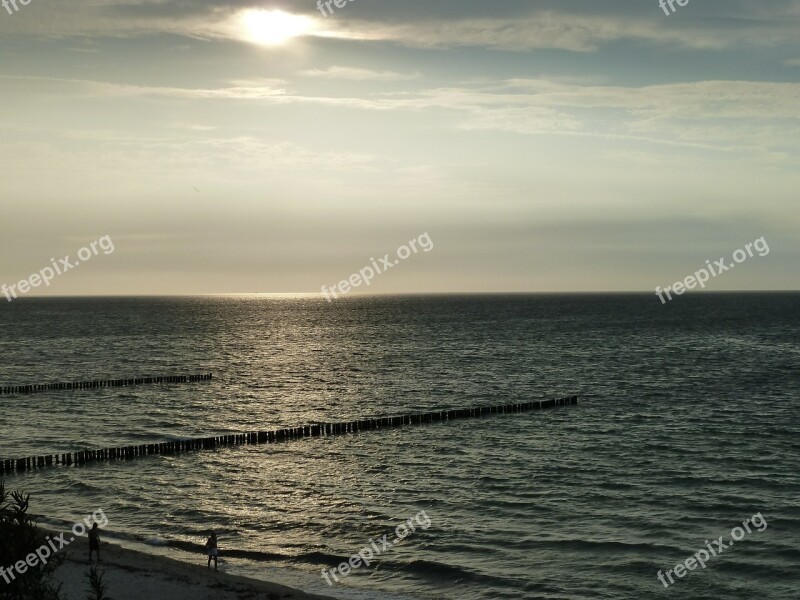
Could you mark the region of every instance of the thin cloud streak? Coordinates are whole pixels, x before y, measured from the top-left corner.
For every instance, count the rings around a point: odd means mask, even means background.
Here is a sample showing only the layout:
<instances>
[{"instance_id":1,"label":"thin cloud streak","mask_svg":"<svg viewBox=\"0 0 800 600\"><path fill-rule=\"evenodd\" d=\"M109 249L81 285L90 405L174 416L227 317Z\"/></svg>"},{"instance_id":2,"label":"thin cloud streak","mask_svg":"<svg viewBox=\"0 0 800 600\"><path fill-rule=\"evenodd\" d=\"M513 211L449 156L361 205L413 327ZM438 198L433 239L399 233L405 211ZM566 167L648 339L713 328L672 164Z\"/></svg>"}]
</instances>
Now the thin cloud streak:
<instances>
[{"instance_id":1,"label":"thin cloud streak","mask_svg":"<svg viewBox=\"0 0 800 600\"><path fill-rule=\"evenodd\" d=\"M305 70L298 73L301 77L317 78L333 80L372 81L404 81L417 79L420 77L420 73L405 74L392 71L377 71L354 67L332 66L326 69L317 69Z\"/></svg>"},{"instance_id":2,"label":"thin cloud streak","mask_svg":"<svg viewBox=\"0 0 800 600\"><path fill-rule=\"evenodd\" d=\"M263 103L275 105L319 105L334 108L374 111L421 111L442 110L454 116L453 128L469 131L483 130L524 134L580 134L615 137L623 136L644 141L728 150L757 150L762 154L780 148L783 156L799 159L797 109L800 104L800 83L713 81L634 87L567 84L538 79L512 79L472 88L436 88L404 93L373 93L368 97L308 95L260 85L248 86L249 81L237 80L235 86L215 88L189 88L135 85L88 80L0 76L7 94L13 92L14 86L33 81L39 94L102 98L161 98L167 100L197 100ZM598 117L595 112L611 110L613 115ZM775 124L771 130L764 127L770 123Z\"/></svg>"}]
</instances>

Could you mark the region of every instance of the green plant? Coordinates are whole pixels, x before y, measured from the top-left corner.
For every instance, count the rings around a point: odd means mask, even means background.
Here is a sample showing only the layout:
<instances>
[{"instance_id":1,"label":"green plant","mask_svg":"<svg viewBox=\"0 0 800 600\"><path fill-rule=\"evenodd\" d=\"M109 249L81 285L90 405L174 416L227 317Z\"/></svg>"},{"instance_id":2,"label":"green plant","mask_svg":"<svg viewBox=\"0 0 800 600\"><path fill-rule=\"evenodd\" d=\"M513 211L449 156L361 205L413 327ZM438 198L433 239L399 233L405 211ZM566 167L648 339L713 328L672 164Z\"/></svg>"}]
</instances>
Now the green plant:
<instances>
[{"instance_id":1,"label":"green plant","mask_svg":"<svg viewBox=\"0 0 800 600\"><path fill-rule=\"evenodd\" d=\"M65 600L60 591L60 586L53 583L53 573L63 560L61 555L50 556L45 561L37 560L34 567L24 563L25 559L31 555L36 555L36 550L46 544L45 537L28 514L30 496L17 491L9 493L5 488L5 482L0 478L0 570L0 600ZM14 566L22 562L23 573Z\"/></svg>"},{"instance_id":2,"label":"green plant","mask_svg":"<svg viewBox=\"0 0 800 600\"><path fill-rule=\"evenodd\" d=\"M107 585L104 580L104 573L99 573L95 567L92 567L87 575L88 580L89 578L90 590L88 600L113 600L108 596L106 594L106 587Z\"/></svg>"}]
</instances>

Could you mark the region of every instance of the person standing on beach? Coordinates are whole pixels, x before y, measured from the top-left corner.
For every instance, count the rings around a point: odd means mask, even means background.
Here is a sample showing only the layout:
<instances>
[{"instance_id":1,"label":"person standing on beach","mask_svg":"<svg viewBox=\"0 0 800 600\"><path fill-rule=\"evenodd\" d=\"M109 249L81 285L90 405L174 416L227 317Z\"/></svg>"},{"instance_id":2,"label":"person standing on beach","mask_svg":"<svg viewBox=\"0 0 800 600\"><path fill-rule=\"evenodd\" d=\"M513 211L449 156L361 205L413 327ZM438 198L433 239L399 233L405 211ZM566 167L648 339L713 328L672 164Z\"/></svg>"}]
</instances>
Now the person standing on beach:
<instances>
[{"instance_id":1,"label":"person standing on beach","mask_svg":"<svg viewBox=\"0 0 800 600\"><path fill-rule=\"evenodd\" d=\"M97 552L97 561L100 562L99 538L99 534L98 525L96 521L92 527L88 534L89 546L89 561L91 562L93 552Z\"/></svg>"},{"instance_id":2,"label":"person standing on beach","mask_svg":"<svg viewBox=\"0 0 800 600\"><path fill-rule=\"evenodd\" d=\"M216 535L213 531L210 536L205 545L206 550L208 555L208 568L210 568L211 561L213 557L215 567L215 571L217 571L217 562L218 552L217 539Z\"/></svg>"}]
</instances>

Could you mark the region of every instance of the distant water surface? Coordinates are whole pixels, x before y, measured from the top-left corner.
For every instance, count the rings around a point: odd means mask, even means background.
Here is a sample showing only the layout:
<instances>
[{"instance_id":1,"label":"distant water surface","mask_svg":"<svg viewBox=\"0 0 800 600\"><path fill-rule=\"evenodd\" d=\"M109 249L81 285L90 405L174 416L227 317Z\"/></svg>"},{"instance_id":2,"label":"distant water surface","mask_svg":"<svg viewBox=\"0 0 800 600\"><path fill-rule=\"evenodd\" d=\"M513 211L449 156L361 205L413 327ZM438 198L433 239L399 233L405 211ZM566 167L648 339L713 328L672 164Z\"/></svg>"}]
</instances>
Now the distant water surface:
<instances>
[{"instance_id":1,"label":"distant water surface","mask_svg":"<svg viewBox=\"0 0 800 600\"><path fill-rule=\"evenodd\" d=\"M315 297L264 297L19 299L0 308L0 385L213 372L213 382L0 396L0 458L59 452L413 411L579 395L578 407L266 446L238 447L178 456L41 471L9 478L8 484L34 493L34 512L70 523L101 506L108 517L110 532L130 544L154 538L201 545L211 527L220 533L220 546L243 557L222 563L227 570L350 598L404 597L455 600L536 599L797 599L800 556L800 293L687 295L662 306L652 294L353 297L330 303ZM417 531L332 589L319 572L343 561L424 509L432 526ZM760 511L769 527L752 534L665 590L656 577ZM152 550L204 563L204 557L154 546Z\"/></svg>"}]
</instances>

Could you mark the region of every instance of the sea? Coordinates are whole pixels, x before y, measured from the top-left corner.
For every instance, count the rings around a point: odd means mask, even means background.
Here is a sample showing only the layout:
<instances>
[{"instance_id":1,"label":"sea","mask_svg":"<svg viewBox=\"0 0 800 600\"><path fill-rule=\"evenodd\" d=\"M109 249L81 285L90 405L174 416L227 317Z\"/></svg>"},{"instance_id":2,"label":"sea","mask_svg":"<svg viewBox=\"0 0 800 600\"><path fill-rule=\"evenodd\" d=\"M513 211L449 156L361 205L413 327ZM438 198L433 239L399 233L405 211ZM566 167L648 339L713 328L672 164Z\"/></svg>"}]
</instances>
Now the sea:
<instances>
[{"instance_id":1,"label":"sea","mask_svg":"<svg viewBox=\"0 0 800 600\"><path fill-rule=\"evenodd\" d=\"M213 372L212 381L0 396L0 459L285 427L320 421L334 421L578 395L578 405L266 445L236 446L179 455L44 469L6 476L6 487L31 493L31 510L43 523L67 526L100 509L109 520L100 537L139 550L206 566L202 547L211 530L218 532L222 571L281 583L346 600L650 599L797 600L800 587L800 293L689 293L663 305L654 294L561 294L350 296L329 303L317 295L239 295L186 297L21 298L0 307L0 386ZM323 574L384 537L393 540L400 524L425 514L403 538L329 585ZM710 554L703 567L675 568L702 550Z\"/></svg>"}]
</instances>

